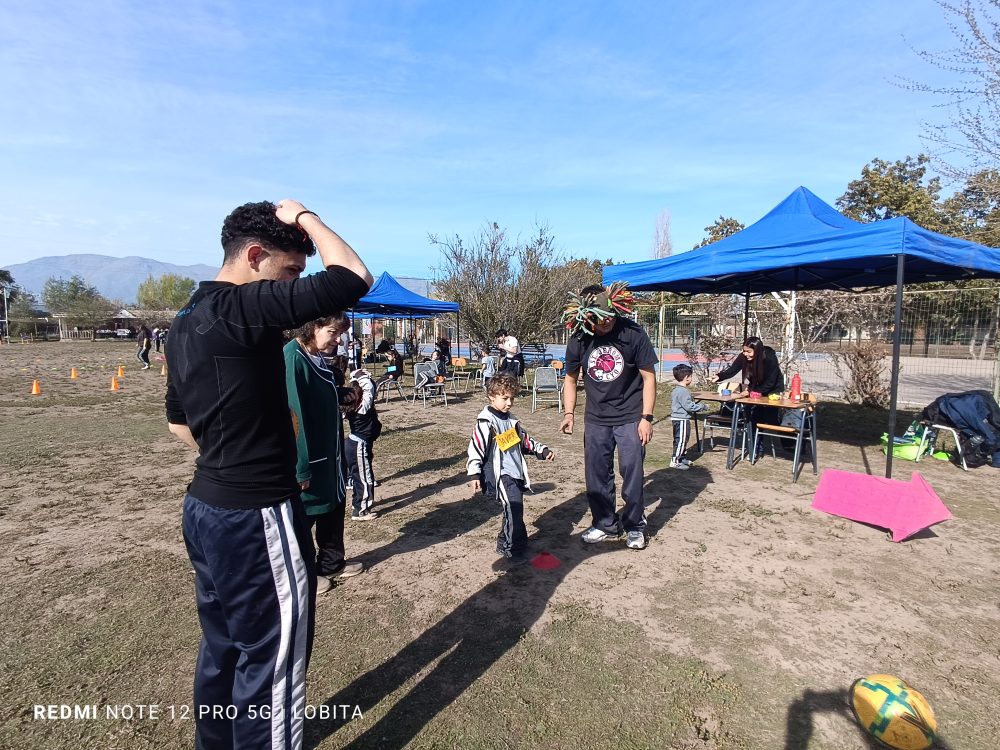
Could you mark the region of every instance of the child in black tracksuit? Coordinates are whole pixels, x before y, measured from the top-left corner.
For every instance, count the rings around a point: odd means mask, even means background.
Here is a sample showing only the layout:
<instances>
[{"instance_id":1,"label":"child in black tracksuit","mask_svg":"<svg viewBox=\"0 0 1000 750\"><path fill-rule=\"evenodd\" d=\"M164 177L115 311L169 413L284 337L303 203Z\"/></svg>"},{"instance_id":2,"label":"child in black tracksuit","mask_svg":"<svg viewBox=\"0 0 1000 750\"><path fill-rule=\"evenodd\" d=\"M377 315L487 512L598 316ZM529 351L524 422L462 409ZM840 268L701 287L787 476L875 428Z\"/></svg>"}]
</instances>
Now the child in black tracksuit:
<instances>
[{"instance_id":1,"label":"child in black tracksuit","mask_svg":"<svg viewBox=\"0 0 1000 750\"><path fill-rule=\"evenodd\" d=\"M374 501L375 482L372 464L374 442L380 435L382 428L375 405L375 386L370 374L364 370L357 370L351 374L351 384L355 389L356 397L341 407L348 419L351 431L344 441L344 476L353 490L352 520L372 520L376 515L370 512Z\"/></svg>"},{"instance_id":2,"label":"child in black tracksuit","mask_svg":"<svg viewBox=\"0 0 1000 750\"><path fill-rule=\"evenodd\" d=\"M503 518L497 542L497 552L515 565L527 562L527 533L523 518L523 491L531 489L524 455L533 454L540 460L554 461L554 452L544 445L531 439L519 422L509 411L519 388L518 381L507 375L500 375L490 379L486 389L489 403L477 417L468 449L467 473L473 490L497 496L502 506Z\"/></svg>"}]
</instances>

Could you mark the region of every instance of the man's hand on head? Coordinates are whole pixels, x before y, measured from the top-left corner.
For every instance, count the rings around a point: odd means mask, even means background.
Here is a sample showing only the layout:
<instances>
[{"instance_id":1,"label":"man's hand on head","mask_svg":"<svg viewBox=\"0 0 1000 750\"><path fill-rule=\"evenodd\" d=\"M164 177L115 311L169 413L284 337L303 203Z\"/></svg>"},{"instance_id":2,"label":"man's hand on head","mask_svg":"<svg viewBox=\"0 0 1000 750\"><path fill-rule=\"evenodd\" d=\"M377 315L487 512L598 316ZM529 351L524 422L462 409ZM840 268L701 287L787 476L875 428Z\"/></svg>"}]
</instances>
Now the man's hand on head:
<instances>
[{"instance_id":1,"label":"man's hand on head","mask_svg":"<svg viewBox=\"0 0 1000 750\"><path fill-rule=\"evenodd\" d=\"M286 224L293 225L296 223L296 216L302 212L308 210L300 202L288 199L284 199L275 204L276 208L276 215L279 220Z\"/></svg>"}]
</instances>

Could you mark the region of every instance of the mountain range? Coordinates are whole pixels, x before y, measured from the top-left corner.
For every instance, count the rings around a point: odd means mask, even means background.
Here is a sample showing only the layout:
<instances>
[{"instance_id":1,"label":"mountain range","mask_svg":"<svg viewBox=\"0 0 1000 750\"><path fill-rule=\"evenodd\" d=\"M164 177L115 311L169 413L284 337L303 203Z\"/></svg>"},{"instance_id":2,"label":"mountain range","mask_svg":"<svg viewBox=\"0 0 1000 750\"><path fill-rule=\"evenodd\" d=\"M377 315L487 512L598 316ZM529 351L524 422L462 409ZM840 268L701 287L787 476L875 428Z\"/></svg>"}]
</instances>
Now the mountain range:
<instances>
[{"instance_id":1,"label":"mountain range","mask_svg":"<svg viewBox=\"0 0 1000 750\"><path fill-rule=\"evenodd\" d=\"M95 254L70 254L72 255L44 257L21 263L4 266L10 272L16 284L40 298L45 281L52 277L66 279L78 275L109 299L122 301L127 304L135 303L139 285L151 275L155 278L165 274L175 274L198 281L214 278L220 267L200 264L196 265L178 265L135 256L121 258Z\"/></svg>"}]
</instances>

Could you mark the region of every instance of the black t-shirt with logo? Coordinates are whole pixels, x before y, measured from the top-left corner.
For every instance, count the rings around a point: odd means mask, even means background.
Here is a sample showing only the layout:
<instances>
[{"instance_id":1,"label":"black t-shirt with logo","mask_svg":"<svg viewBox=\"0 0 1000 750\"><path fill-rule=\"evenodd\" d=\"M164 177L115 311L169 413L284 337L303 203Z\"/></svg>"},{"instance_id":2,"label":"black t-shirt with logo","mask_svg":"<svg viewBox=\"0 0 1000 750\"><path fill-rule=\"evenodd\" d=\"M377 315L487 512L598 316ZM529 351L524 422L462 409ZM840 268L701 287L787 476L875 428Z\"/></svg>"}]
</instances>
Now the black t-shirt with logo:
<instances>
[{"instance_id":1,"label":"black t-shirt with logo","mask_svg":"<svg viewBox=\"0 0 1000 750\"><path fill-rule=\"evenodd\" d=\"M642 379L638 369L653 369L657 363L657 356L648 336L640 326L629 319L618 318L613 329L603 336L572 337L566 349L566 371L571 374L581 371L587 397L585 419L596 424L614 426L639 421L642 413Z\"/></svg>"}]
</instances>

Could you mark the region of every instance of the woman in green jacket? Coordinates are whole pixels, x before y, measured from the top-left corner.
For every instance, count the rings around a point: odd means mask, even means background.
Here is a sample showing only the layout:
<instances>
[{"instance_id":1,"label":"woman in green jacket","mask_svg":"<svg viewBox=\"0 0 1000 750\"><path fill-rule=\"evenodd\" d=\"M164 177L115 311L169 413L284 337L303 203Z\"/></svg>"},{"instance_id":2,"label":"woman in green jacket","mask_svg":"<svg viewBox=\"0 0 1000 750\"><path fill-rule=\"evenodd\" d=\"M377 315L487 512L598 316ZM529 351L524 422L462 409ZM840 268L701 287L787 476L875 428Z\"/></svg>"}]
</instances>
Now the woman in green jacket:
<instances>
[{"instance_id":1,"label":"woman in green jacket","mask_svg":"<svg viewBox=\"0 0 1000 750\"><path fill-rule=\"evenodd\" d=\"M360 562L346 562L344 539L345 501L346 492L342 471L342 424L337 387L332 373L325 363L321 353L331 347L349 324L345 313L313 320L301 328L284 349L287 394L296 439L297 453L296 475L305 512L315 529L317 549L317 594L329 590L333 579L357 575L364 568Z\"/></svg>"}]
</instances>

